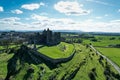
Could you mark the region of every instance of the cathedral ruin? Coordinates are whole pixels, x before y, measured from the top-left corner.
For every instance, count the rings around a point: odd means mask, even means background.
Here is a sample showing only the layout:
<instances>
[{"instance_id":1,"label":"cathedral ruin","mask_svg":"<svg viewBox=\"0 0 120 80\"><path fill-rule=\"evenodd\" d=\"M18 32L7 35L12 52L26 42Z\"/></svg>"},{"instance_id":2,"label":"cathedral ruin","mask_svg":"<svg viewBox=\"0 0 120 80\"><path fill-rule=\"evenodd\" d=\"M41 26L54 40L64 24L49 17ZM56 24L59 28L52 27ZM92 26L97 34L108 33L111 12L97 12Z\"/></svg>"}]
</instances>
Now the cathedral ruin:
<instances>
[{"instance_id":1,"label":"cathedral ruin","mask_svg":"<svg viewBox=\"0 0 120 80\"><path fill-rule=\"evenodd\" d=\"M55 32L51 31L48 27L47 31L46 29L42 31L44 32L40 33L36 33L33 37L32 35L29 40L30 40L30 44L31 43L34 44L32 43L40 44L49 45L47 46L55 45L59 44L61 41L61 36L60 32Z\"/></svg>"},{"instance_id":2,"label":"cathedral ruin","mask_svg":"<svg viewBox=\"0 0 120 80\"><path fill-rule=\"evenodd\" d=\"M59 44L61 40L61 36L60 32L51 32L53 31L49 30L49 27L48 29L43 31L42 33L43 39L45 44L50 45L54 45Z\"/></svg>"}]
</instances>

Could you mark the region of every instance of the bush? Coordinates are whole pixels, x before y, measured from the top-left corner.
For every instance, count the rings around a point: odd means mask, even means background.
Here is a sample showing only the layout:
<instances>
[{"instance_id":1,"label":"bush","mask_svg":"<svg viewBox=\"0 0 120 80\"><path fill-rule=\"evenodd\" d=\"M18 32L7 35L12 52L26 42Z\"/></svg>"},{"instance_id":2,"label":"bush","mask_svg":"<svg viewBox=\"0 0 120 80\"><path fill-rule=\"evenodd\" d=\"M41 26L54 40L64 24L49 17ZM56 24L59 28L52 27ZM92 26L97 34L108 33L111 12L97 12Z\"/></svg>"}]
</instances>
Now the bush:
<instances>
[{"instance_id":1,"label":"bush","mask_svg":"<svg viewBox=\"0 0 120 80\"><path fill-rule=\"evenodd\" d=\"M95 38L91 39L91 41L95 42L99 41Z\"/></svg>"},{"instance_id":2,"label":"bush","mask_svg":"<svg viewBox=\"0 0 120 80\"><path fill-rule=\"evenodd\" d=\"M120 36L118 39L120 40Z\"/></svg>"},{"instance_id":3,"label":"bush","mask_svg":"<svg viewBox=\"0 0 120 80\"><path fill-rule=\"evenodd\" d=\"M120 48L120 44L109 44L111 45L107 45L110 47Z\"/></svg>"},{"instance_id":4,"label":"bush","mask_svg":"<svg viewBox=\"0 0 120 80\"><path fill-rule=\"evenodd\" d=\"M27 73L34 73L34 69L33 68L29 68L27 71Z\"/></svg>"},{"instance_id":5,"label":"bush","mask_svg":"<svg viewBox=\"0 0 120 80\"><path fill-rule=\"evenodd\" d=\"M112 37L108 40L115 40L115 37Z\"/></svg>"},{"instance_id":6,"label":"bush","mask_svg":"<svg viewBox=\"0 0 120 80\"><path fill-rule=\"evenodd\" d=\"M90 79L91 80L96 80L95 75L93 72L90 72L88 75Z\"/></svg>"},{"instance_id":7,"label":"bush","mask_svg":"<svg viewBox=\"0 0 120 80\"><path fill-rule=\"evenodd\" d=\"M116 47L119 48L120 48L120 44L116 44Z\"/></svg>"},{"instance_id":8,"label":"bush","mask_svg":"<svg viewBox=\"0 0 120 80\"><path fill-rule=\"evenodd\" d=\"M88 75L90 79L91 80L96 80L96 76L97 76L96 72L96 68L93 68L89 74Z\"/></svg>"}]
</instances>

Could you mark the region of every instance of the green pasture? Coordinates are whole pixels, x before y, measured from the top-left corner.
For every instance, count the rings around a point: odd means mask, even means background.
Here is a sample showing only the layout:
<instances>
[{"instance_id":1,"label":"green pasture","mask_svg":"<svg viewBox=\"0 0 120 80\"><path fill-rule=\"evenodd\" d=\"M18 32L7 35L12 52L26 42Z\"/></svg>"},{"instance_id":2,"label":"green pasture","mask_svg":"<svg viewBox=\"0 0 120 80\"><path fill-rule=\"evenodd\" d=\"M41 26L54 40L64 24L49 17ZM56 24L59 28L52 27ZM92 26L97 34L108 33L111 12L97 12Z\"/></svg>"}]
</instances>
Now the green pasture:
<instances>
[{"instance_id":1,"label":"green pasture","mask_svg":"<svg viewBox=\"0 0 120 80\"><path fill-rule=\"evenodd\" d=\"M100 51L100 52L106 56L114 62L118 64L120 67L120 48L104 48L96 47L96 49Z\"/></svg>"},{"instance_id":2,"label":"green pasture","mask_svg":"<svg viewBox=\"0 0 120 80\"><path fill-rule=\"evenodd\" d=\"M91 41L91 39L83 39L83 44L87 44L92 43L93 46L105 46L103 47L113 44L120 44L120 37L118 36L95 36L95 38L99 41L93 42L95 41ZM111 37L112 39L112 37L116 38L114 40L110 40Z\"/></svg>"},{"instance_id":3,"label":"green pasture","mask_svg":"<svg viewBox=\"0 0 120 80\"><path fill-rule=\"evenodd\" d=\"M9 45L8 44L8 48L16 48L20 46L21 45L15 45L11 44L13 45ZM0 46L0 50L5 49L7 48L7 46Z\"/></svg>"}]
</instances>

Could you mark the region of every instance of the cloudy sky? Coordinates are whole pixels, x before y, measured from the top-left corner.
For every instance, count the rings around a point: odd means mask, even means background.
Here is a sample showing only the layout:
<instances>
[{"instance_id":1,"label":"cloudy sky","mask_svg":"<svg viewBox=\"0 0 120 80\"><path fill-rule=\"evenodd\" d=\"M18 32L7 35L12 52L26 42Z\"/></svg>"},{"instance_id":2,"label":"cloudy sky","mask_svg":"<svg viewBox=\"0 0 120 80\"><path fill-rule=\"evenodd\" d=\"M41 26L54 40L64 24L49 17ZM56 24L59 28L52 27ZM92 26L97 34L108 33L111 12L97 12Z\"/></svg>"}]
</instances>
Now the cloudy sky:
<instances>
[{"instance_id":1,"label":"cloudy sky","mask_svg":"<svg viewBox=\"0 0 120 80\"><path fill-rule=\"evenodd\" d=\"M42 30L48 28L52 29L53 30L78 30L90 32L92 31L107 32L120 32L120 0L0 0L0 30Z\"/></svg>"}]
</instances>

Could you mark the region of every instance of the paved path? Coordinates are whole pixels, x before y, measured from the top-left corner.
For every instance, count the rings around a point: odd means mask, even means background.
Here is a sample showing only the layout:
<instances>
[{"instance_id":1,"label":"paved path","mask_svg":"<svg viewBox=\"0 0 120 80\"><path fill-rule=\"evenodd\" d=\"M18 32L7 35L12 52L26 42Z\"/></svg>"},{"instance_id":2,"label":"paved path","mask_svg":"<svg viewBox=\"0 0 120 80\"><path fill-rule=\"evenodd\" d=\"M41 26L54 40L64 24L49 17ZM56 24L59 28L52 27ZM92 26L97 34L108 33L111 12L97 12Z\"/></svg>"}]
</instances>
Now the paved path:
<instances>
[{"instance_id":1,"label":"paved path","mask_svg":"<svg viewBox=\"0 0 120 80\"><path fill-rule=\"evenodd\" d=\"M120 75L120 67L117 65L112 61L110 59L103 55L99 52L91 45L90 46L96 53L100 55L110 63L118 72Z\"/></svg>"}]
</instances>

